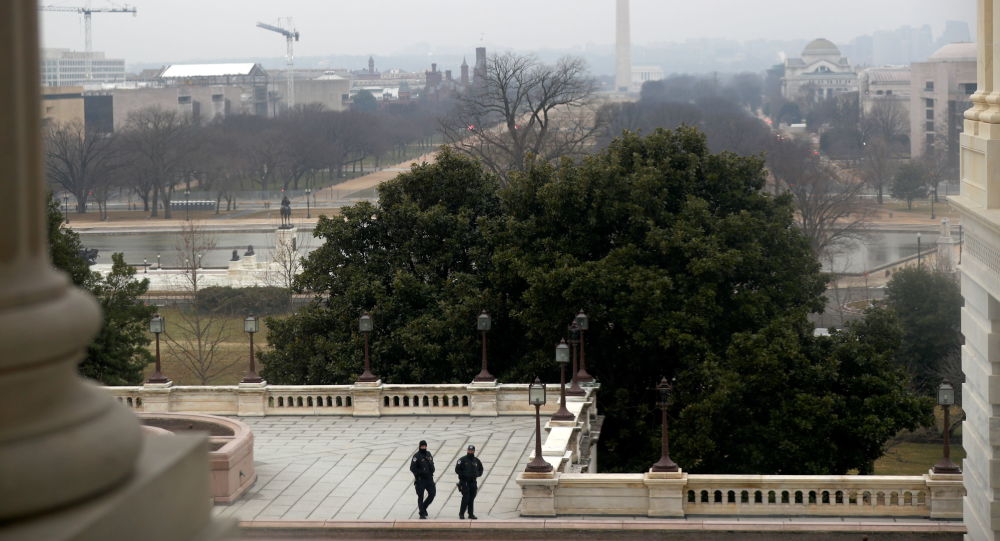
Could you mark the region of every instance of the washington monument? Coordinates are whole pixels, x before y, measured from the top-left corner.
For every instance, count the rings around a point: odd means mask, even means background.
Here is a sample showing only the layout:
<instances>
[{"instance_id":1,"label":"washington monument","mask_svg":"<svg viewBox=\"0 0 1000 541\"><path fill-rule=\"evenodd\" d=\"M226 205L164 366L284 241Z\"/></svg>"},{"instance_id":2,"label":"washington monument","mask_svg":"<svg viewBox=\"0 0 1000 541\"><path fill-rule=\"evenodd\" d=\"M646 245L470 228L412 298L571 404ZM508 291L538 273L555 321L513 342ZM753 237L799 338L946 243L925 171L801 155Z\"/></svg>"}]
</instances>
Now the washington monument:
<instances>
[{"instance_id":1,"label":"washington monument","mask_svg":"<svg viewBox=\"0 0 1000 541\"><path fill-rule=\"evenodd\" d=\"M615 87L618 92L626 92L630 90L631 80L630 35L629 0L617 0L616 13L616 60Z\"/></svg>"}]
</instances>

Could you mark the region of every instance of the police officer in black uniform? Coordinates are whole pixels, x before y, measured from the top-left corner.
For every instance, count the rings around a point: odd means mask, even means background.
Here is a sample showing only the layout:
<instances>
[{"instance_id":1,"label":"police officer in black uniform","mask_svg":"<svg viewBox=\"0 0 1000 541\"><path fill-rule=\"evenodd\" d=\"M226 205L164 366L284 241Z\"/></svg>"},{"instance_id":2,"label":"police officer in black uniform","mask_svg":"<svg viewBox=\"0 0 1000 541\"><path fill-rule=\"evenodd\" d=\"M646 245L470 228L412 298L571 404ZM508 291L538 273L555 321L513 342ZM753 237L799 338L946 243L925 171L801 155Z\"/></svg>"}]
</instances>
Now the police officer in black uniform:
<instances>
[{"instance_id":1,"label":"police officer in black uniform","mask_svg":"<svg viewBox=\"0 0 1000 541\"><path fill-rule=\"evenodd\" d=\"M469 518L474 520L478 518L474 515L474 501L477 491L477 478L483 475L483 466L481 462L475 455L475 445L469 445L467 449L467 455L459 459L456 464L455 471L459 478L458 486L462 496L459 519L464 519L466 510L468 510Z\"/></svg>"},{"instance_id":2,"label":"police officer in black uniform","mask_svg":"<svg viewBox=\"0 0 1000 541\"><path fill-rule=\"evenodd\" d=\"M418 499L419 519L426 519L428 515L426 510L433 500L436 494L436 489L433 476L435 469L432 455L427 449L427 442L422 439L419 443L419 449L417 453L413 455L411 462L410 469L414 476L415 480L414 484ZM426 499L424 496L426 490Z\"/></svg>"}]
</instances>

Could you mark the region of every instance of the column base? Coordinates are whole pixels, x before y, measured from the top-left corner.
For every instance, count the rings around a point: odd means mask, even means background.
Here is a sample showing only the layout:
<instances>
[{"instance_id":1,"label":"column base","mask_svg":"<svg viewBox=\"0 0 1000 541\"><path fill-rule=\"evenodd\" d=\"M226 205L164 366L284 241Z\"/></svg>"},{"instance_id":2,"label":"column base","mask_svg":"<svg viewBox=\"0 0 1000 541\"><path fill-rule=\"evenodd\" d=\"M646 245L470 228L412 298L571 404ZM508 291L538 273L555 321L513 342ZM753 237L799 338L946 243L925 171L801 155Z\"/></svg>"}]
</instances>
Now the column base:
<instances>
[{"instance_id":1,"label":"column base","mask_svg":"<svg viewBox=\"0 0 1000 541\"><path fill-rule=\"evenodd\" d=\"M683 504L688 475L679 469L675 472L648 472L644 474L643 482L647 487L649 492L648 517L684 517Z\"/></svg>"},{"instance_id":2,"label":"column base","mask_svg":"<svg viewBox=\"0 0 1000 541\"><path fill-rule=\"evenodd\" d=\"M207 440L202 436L178 434L170 436L146 436L133 475L123 484L97 497L90 498L79 504L34 516L30 519L9 522L0 527L0 539L44 539L52 541L63 541L89 539L141 539L149 541L194 540L203 541L232 538L237 534L235 519L216 519L212 517Z\"/></svg>"}]
</instances>

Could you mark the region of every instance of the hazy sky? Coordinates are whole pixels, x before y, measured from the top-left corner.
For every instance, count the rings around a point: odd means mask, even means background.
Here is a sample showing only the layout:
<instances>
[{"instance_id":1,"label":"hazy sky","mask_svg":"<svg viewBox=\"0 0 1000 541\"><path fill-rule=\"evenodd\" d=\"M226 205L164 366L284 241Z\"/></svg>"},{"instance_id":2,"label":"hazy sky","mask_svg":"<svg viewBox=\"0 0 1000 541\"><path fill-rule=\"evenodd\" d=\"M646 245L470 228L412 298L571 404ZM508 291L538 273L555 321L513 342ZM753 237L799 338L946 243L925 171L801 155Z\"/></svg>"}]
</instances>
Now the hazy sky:
<instances>
[{"instance_id":1,"label":"hazy sky","mask_svg":"<svg viewBox=\"0 0 1000 541\"><path fill-rule=\"evenodd\" d=\"M192 59L278 57L285 53L281 36L254 27L257 21L273 23L280 17L292 17L303 38L295 47L296 56L320 56L334 54L389 54L411 50L415 44L425 44L436 50L473 49L482 39L487 46L528 50L544 48L568 49L591 44L613 44L615 0L137 0L127 3L137 8L139 15L99 14L93 15L93 48L129 62L181 62ZM858 35L900 26L931 24L936 36L948 19L968 21L974 33L975 0L631 0L633 44L680 41L690 38L785 39L824 37L843 43ZM44 46L83 50L83 16L70 13L42 12ZM88 0L42 0L43 5L86 6ZM92 8L121 5L104 0L89 0Z\"/></svg>"}]
</instances>

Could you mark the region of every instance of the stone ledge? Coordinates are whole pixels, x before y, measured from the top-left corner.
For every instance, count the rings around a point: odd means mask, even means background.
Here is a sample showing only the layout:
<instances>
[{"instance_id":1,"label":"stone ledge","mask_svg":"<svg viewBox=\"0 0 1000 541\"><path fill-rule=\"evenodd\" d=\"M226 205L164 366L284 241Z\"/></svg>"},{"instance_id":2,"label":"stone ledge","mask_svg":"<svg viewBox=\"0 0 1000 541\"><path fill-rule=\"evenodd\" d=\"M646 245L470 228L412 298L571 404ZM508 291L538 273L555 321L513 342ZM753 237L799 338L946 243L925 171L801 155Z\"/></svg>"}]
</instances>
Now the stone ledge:
<instances>
[{"instance_id":1,"label":"stone ledge","mask_svg":"<svg viewBox=\"0 0 1000 541\"><path fill-rule=\"evenodd\" d=\"M312 532L319 530L376 530L389 529L398 531L413 530L427 531L436 529L449 530L464 529L514 531L539 530L576 532L588 530L615 531L718 531L849 532L953 533L966 533L966 528L962 523L929 521L923 522L832 521L816 521L800 522L779 518L771 520L731 520L641 519L633 520L547 519L522 519L476 521L444 520L354 521L253 521L239 522L240 529L246 532L265 532L269 530L289 531L299 529Z\"/></svg>"}]
</instances>

